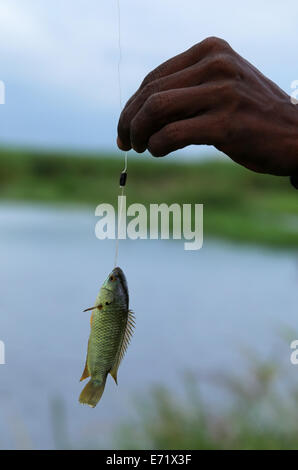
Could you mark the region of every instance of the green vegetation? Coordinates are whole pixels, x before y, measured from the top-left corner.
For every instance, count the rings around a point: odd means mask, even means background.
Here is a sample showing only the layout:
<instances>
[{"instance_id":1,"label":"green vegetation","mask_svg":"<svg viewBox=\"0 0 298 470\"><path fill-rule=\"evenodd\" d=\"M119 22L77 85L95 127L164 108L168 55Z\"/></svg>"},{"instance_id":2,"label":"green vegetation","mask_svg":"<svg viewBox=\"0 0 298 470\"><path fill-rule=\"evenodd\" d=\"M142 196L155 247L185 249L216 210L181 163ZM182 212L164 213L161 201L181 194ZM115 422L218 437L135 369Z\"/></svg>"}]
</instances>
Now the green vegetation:
<instances>
[{"instance_id":1,"label":"green vegetation","mask_svg":"<svg viewBox=\"0 0 298 470\"><path fill-rule=\"evenodd\" d=\"M232 377L218 375L214 383L217 389L223 387L222 391L226 392L226 403L231 403L224 408L204 403L194 377L190 376L185 380L186 386L186 396L184 401L179 400L168 390L164 388L157 388L138 405L139 417L120 429L117 448L124 449L182 449L192 450L196 449L205 450L213 449L252 450L277 450L298 449L298 393L297 384L289 386L287 390L281 390L281 372L269 362L253 364L245 380Z\"/></svg>"},{"instance_id":2,"label":"green vegetation","mask_svg":"<svg viewBox=\"0 0 298 470\"><path fill-rule=\"evenodd\" d=\"M298 450L298 384L291 370L284 364L278 362L275 355L268 360L262 362L254 355L248 354L249 365L241 377L219 372L201 377L188 372L177 385L181 392L181 382L184 387L184 393L177 393L177 387L170 389L159 386L141 395L132 396L132 402L136 404L133 416L125 419L117 420L108 433L101 419L84 430L84 434L74 439L69 436L65 402L56 399L51 404L51 410L55 448L60 449L96 449L107 448L126 450L130 449L177 450L213 450ZM206 396L215 395L221 400L206 400Z\"/></svg>"},{"instance_id":3,"label":"green vegetation","mask_svg":"<svg viewBox=\"0 0 298 470\"><path fill-rule=\"evenodd\" d=\"M129 170L128 203L139 202L147 205L151 203L204 203L204 234L239 241L294 248L298 248L298 194L290 185L288 179L255 174L228 161L207 160L201 163L174 161L169 158L156 160L147 156L140 156L129 161ZM16 150L1 150L0 155L0 196L1 200L32 201L48 203L65 203L97 205L102 202L115 203L118 186L118 177L123 164L116 157L107 154L97 157L93 155L78 155Z\"/></svg>"}]
</instances>

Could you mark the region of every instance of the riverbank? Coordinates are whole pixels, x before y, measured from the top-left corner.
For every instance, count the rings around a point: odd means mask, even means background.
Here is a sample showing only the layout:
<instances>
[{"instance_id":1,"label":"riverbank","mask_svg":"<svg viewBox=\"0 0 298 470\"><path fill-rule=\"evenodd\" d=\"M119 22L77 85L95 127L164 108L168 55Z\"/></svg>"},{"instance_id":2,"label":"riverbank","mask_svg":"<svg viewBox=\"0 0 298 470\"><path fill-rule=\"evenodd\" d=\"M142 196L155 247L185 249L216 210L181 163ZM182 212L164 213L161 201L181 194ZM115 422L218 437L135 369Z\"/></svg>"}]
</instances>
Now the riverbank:
<instances>
[{"instance_id":1,"label":"riverbank","mask_svg":"<svg viewBox=\"0 0 298 470\"><path fill-rule=\"evenodd\" d=\"M290 185L288 179L253 173L229 161L216 161L211 159L203 162L173 162L170 157L156 160L143 155L129 160L129 185L127 191L128 203L138 202L147 205L151 203L204 203L204 234L236 241L290 248L298 248L298 206L297 193ZM70 204L95 206L103 202L115 204L118 187L118 179L123 163L113 155L106 154L96 155L23 150L2 149L0 153L0 200L40 202L50 204L66 203Z\"/></svg>"}]
</instances>

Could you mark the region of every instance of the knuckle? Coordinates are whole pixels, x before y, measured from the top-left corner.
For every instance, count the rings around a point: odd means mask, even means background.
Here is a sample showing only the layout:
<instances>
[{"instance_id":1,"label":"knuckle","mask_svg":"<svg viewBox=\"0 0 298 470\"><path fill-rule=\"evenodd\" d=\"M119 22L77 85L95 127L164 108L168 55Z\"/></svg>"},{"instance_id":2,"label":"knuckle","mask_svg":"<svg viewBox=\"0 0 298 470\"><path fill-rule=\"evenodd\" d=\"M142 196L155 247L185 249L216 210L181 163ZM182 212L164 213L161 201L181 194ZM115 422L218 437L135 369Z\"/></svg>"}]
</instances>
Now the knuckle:
<instances>
[{"instance_id":1,"label":"knuckle","mask_svg":"<svg viewBox=\"0 0 298 470\"><path fill-rule=\"evenodd\" d=\"M158 117L163 114L163 113L165 106L165 100L162 94L160 93L156 93L151 95L150 96L146 103L145 110L146 114L150 117Z\"/></svg>"},{"instance_id":2,"label":"knuckle","mask_svg":"<svg viewBox=\"0 0 298 470\"><path fill-rule=\"evenodd\" d=\"M222 72L231 75L236 74L235 60L230 56L228 54L222 53L218 53L213 56L209 63L209 67L216 72Z\"/></svg>"},{"instance_id":3,"label":"knuckle","mask_svg":"<svg viewBox=\"0 0 298 470\"><path fill-rule=\"evenodd\" d=\"M231 76L236 77L238 70L237 62L235 57L229 54L223 54L223 58L226 72Z\"/></svg>"},{"instance_id":4,"label":"knuckle","mask_svg":"<svg viewBox=\"0 0 298 470\"><path fill-rule=\"evenodd\" d=\"M195 62L197 61L199 56L200 56L200 52L202 47L202 45L204 41L203 41L199 43L198 43L191 47L188 51L189 57Z\"/></svg>"},{"instance_id":5,"label":"knuckle","mask_svg":"<svg viewBox=\"0 0 298 470\"><path fill-rule=\"evenodd\" d=\"M212 49L217 46L220 40L218 37L213 36L209 36L203 40L201 44L207 49Z\"/></svg>"},{"instance_id":6,"label":"knuckle","mask_svg":"<svg viewBox=\"0 0 298 470\"><path fill-rule=\"evenodd\" d=\"M234 86L233 82L229 80L230 81L226 81L223 85L222 83L222 95L223 93L226 97L227 96L231 95L234 91Z\"/></svg>"},{"instance_id":7,"label":"knuckle","mask_svg":"<svg viewBox=\"0 0 298 470\"><path fill-rule=\"evenodd\" d=\"M218 93L221 97L221 99L225 99L225 98L229 99L230 104L235 96L235 86L232 80L229 80L222 83L217 84L216 89L216 93Z\"/></svg>"},{"instance_id":8,"label":"knuckle","mask_svg":"<svg viewBox=\"0 0 298 470\"><path fill-rule=\"evenodd\" d=\"M144 79L141 85L141 88L143 88L147 86L150 83L160 79L161 78L163 74L162 69L163 71L163 66L159 66L158 68L150 72Z\"/></svg>"},{"instance_id":9,"label":"knuckle","mask_svg":"<svg viewBox=\"0 0 298 470\"><path fill-rule=\"evenodd\" d=\"M149 72L151 73L147 74L141 84L141 88L143 88L149 83L152 81L152 77L154 73L155 72Z\"/></svg>"},{"instance_id":10,"label":"knuckle","mask_svg":"<svg viewBox=\"0 0 298 470\"><path fill-rule=\"evenodd\" d=\"M142 102L142 100L144 101L150 97L150 96L155 94L158 93L159 89L158 83L155 81L148 83L143 89L140 98Z\"/></svg>"},{"instance_id":11,"label":"knuckle","mask_svg":"<svg viewBox=\"0 0 298 470\"><path fill-rule=\"evenodd\" d=\"M212 50L216 49L217 50L222 49L226 49L230 47L227 41L224 40L215 36L210 36L203 40L201 44L208 50Z\"/></svg>"},{"instance_id":12,"label":"knuckle","mask_svg":"<svg viewBox=\"0 0 298 470\"><path fill-rule=\"evenodd\" d=\"M159 109L160 103L160 99L158 94L154 94L150 95L146 102L145 109L146 114L150 117L154 117L157 113Z\"/></svg>"},{"instance_id":13,"label":"knuckle","mask_svg":"<svg viewBox=\"0 0 298 470\"><path fill-rule=\"evenodd\" d=\"M226 66L225 57L221 54L216 54L218 55L214 55L210 60L209 64L209 68L217 72L220 71L225 70Z\"/></svg>"}]
</instances>

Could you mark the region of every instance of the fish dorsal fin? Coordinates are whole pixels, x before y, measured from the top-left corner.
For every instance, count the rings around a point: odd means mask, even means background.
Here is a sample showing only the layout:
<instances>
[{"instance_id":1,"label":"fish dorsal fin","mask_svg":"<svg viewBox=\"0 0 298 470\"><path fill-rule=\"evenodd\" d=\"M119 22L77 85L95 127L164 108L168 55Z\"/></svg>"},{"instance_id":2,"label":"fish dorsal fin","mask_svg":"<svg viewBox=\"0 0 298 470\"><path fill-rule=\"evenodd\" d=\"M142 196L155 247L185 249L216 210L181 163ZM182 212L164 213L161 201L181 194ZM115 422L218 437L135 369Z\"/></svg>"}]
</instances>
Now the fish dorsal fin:
<instances>
[{"instance_id":1,"label":"fish dorsal fin","mask_svg":"<svg viewBox=\"0 0 298 470\"><path fill-rule=\"evenodd\" d=\"M110 372L110 374L114 379L117 385L117 376L119 367L129 345L131 338L133 334L133 330L135 326L135 318L134 314L130 309L128 312L128 316L127 323L125 331L122 342L119 348L119 352L117 354L115 362Z\"/></svg>"}]
</instances>

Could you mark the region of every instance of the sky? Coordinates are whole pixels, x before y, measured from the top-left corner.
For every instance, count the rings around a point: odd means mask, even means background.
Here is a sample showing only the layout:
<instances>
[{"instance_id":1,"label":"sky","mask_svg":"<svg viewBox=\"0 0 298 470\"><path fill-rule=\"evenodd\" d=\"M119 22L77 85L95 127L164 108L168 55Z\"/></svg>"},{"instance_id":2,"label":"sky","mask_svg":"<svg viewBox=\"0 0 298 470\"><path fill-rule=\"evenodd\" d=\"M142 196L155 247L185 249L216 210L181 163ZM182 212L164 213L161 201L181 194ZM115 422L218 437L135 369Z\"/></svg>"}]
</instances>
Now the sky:
<instances>
[{"instance_id":1,"label":"sky","mask_svg":"<svg viewBox=\"0 0 298 470\"><path fill-rule=\"evenodd\" d=\"M117 68L119 59L117 0L0 0L0 80L4 81L6 88L6 104L0 106L0 144L92 150L115 149L116 129L120 109ZM121 78L123 101L128 99L148 72L164 61L211 35L225 38L235 49L287 92L291 93L291 82L298 79L297 57L298 35L298 5L297 1L253 0L246 2L232 1L164 0L119 0L121 8L121 35L122 51ZM207 150L195 148L198 155Z\"/></svg>"}]
</instances>

